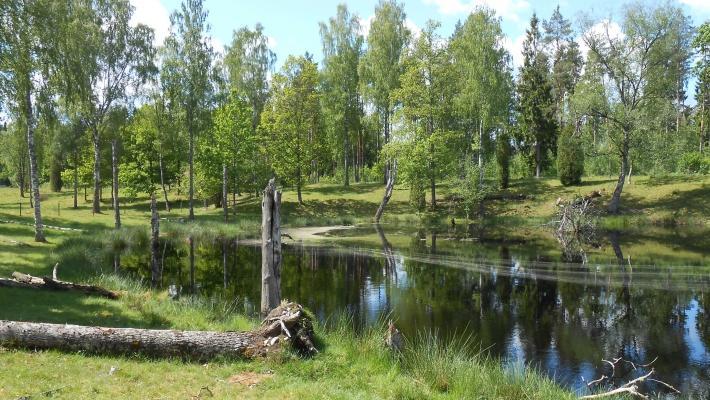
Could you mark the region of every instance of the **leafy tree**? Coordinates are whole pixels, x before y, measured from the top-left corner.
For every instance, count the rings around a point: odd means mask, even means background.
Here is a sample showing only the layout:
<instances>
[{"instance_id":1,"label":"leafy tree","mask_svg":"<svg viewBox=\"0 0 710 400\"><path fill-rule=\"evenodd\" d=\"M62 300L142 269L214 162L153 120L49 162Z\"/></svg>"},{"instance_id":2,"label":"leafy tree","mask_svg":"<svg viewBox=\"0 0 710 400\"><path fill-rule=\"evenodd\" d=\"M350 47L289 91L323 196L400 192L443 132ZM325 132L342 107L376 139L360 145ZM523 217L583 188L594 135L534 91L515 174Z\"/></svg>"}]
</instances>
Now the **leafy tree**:
<instances>
[{"instance_id":1,"label":"leafy tree","mask_svg":"<svg viewBox=\"0 0 710 400\"><path fill-rule=\"evenodd\" d=\"M561 13L558 4L549 20L543 22L544 33L543 41L548 46L549 54L548 58L552 60L551 67L551 75L552 93L555 100L555 112L557 125L561 127L565 122L565 100L574 93L574 88L580 78L583 62L578 43L574 39L571 24Z\"/></svg>"},{"instance_id":2,"label":"leafy tree","mask_svg":"<svg viewBox=\"0 0 710 400\"><path fill-rule=\"evenodd\" d=\"M67 99L75 105L82 119L91 132L94 155L94 167L93 176L94 186L93 211L97 213L101 212L100 200L101 192L101 146L102 138L106 133L106 124L113 107L126 100L131 89L135 91L155 69L153 62L155 51L152 45L154 34L151 28L141 24L133 27L129 22L134 11L128 0L107 0L98 2L78 3L68 8L67 36L69 40L64 44L63 55L66 59L64 64L65 90Z\"/></svg>"},{"instance_id":3,"label":"leafy tree","mask_svg":"<svg viewBox=\"0 0 710 400\"><path fill-rule=\"evenodd\" d=\"M696 98L697 106L696 117L698 121L699 152L703 153L707 144L710 140L707 127L710 122L710 22L705 22L699 27L695 38L693 44L699 56L698 60L694 68L694 73L697 78L696 93Z\"/></svg>"},{"instance_id":4,"label":"leafy tree","mask_svg":"<svg viewBox=\"0 0 710 400\"><path fill-rule=\"evenodd\" d=\"M579 139L573 135L573 131L570 127L563 130L558 141L557 158L557 170L559 179L564 186L576 185L581 183L581 179L584 172L584 153Z\"/></svg>"},{"instance_id":5,"label":"leafy tree","mask_svg":"<svg viewBox=\"0 0 710 400\"><path fill-rule=\"evenodd\" d=\"M181 111L184 128L188 135L189 201L189 219L194 221L194 168L195 138L201 132L207 129L208 112L211 104L212 84L212 61L214 57L212 48L206 35L208 30L207 13L204 9L202 0L184 0L181 5L180 11L175 11L171 16L171 35L165 40L166 56L163 74L163 81Z\"/></svg>"},{"instance_id":6,"label":"leafy tree","mask_svg":"<svg viewBox=\"0 0 710 400\"><path fill-rule=\"evenodd\" d=\"M594 29L595 21L586 20L583 40L589 48L589 57L609 81L607 85L596 84L590 86L579 96L575 95L576 106L584 115L600 117L607 120L614 128L610 137L620 161L619 179L608 206L609 213L618 213L623 189L630 167L629 161L631 148L638 145L639 135L644 132L640 127L648 109L652 105L654 100L665 95L665 85L653 84L649 77L666 75L672 66L667 62L678 56L678 52L683 50L668 45L667 40L672 37L675 21L683 16L682 9L670 5L655 8L638 3L627 7L622 26L623 35L613 36L609 28L610 20L600 22L602 29Z\"/></svg>"},{"instance_id":7,"label":"leafy tree","mask_svg":"<svg viewBox=\"0 0 710 400\"><path fill-rule=\"evenodd\" d=\"M534 162L536 179L540 177L543 169L549 162L547 155L549 151L554 151L556 142L556 125L554 119L554 101L552 93L552 87L548 78L548 60L542 49L541 36L538 26L538 20L535 14L532 15L529 27L526 31L526 38L523 44L524 63L520 70L519 79L517 88L519 101L518 105L519 121L521 125L519 141L529 153Z\"/></svg>"},{"instance_id":8,"label":"leafy tree","mask_svg":"<svg viewBox=\"0 0 710 400\"><path fill-rule=\"evenodd\" d=\"M51 107L50 97L53 90L57 44L56 38L50 28L55 25L53 3L48 1L40 1L19 0L0 2L0 100L17 120L25 131L28 159L28 166L34 215L35 241L45 242L40 203L40 173L38 169L37 151L39 147L34 139L39 119L49 114ZM20 175L24 178L23 168L20 164Z\"/></svg>"},{"instance_id":9,"label":"leafy tree","mask_svg":"<svg viewBox=\"0 0 710 400\"><path fill-rule=\"evenodd\" d=\"M219 186L209 188L209 192L213 193L221 191L224 187L228 187L228 174L230 170L234 180L233 192L237 193L239 178L250 170L258 155L257 150L257 140L252 125L253 112L250 105L233 92L226 103L222 105L214 112L212 134L204 139L210 142L210 146L202 146L200 165L200 170L209 171L210 176L214 177L222 175L222 181ZM221 204L225 209L226 217L227 204ZM227 201L223 197L222 202Z\"/></svg>"},{"instance_id":10,"label":"leafy tree","mask_svg":"<svg viewBox=\"0 0 710 400\"><path fill-rule=\"evenodd\" d=\"M248 99L253 111L252 128L255 131L259 123L261 114L269 94L269 75L276 61L276 55L269 47L268 38L263 32L263 26L257 22L253 31L245 26L234 32L231 45L227 47L224 61L229 73L229 79L232 89L243 95Z\"/></svg>"},{"instance_id":11,"label":"leafy tree","mask_svg":"<svg viewBox=\"0 0 710 400\"><path fill-rule=\"evenodd\" d=\"M365 98L372 102L378 116L383 136L383 144L387 144L390 139L391 123L390 119L395 105L395 100L393 93L400 85L400 77L403 71L403 66L401 60L409 41L411 33L405 25L406 16L403 5L393 0L381 0L375 8L374 18L371 23L367 40L368 48L361 61L360 66Z\"/></svg>"},{"instance_id":12,"label":"leafy tree","mask_svg":"<svg viewBox=\"0 0 710 400\"><path fill-rule=\"evenodd\" d=\"M479 177L479 184L483 186L484 154L492 133L501 129L510 119L512 91L512 75L510 69L510 57L502 44L504 39L499 20L492 10L485 8L480 8L470 14L463 24L458 26L451 40L450 45L458 90L454 104L459 122L465 133L465 141L462 166L467 164L470 150L477 152Z\"/></svg>"},{"instance_id":13,"label":"leafy tree","mask_svg":"<svg viewBox=\"0 0 710 400\"><path fill-rule=\"evenodd\" d=\"M315 160L318 156L319 143L321 142L322 129L318 83L319 79L317 65L309 56L290 56L279 73L274 76L272 96L264 113L263 129L268 137L268 150L274 171L292 181L296 187L299 204L303 204L301 192Z\"/></svg>"},{"instance_id":14,"label":"leafy tree","mask_svg":"<svg viewBox=\"0 0 710 400\"><path fill-rule=\"evenodd\" d=\"M330 131L334 134L332 138L341 150L341 163L344 173L344 185L349 187L352 149L351 138L360 128L361 103L358 94L359 81L358 66L362 52L363 38L360 32L359 18L349 12L346 5L340 4L337 8L336 16L329 19L328 23L320 22L320 31L324 57L323 64L323 80L324 102L324 110L328 117ZM335 134L340 130L340 135Z\"/></svg>"},{"instance_id":15,"label":"leafy tree","mask_svg":"<svg viewBox=\"0 0 710 400\"><path fill-rule=\"evenodd\" d=\"M447 150L455 141L447 129L448 113L451 108L453 87L452 70L446 47L440 45L441 37L435 32L440 25L430 20L406 56L404 62L404 71L401 78L401 87L395 91L395 97L402 105L402 112L409 132L408 139L412 147L407 156L399 156L400 168L407 169L406 163L417 163L411 174L404 172L403 177L410 176L409 180L416 193L425 193L423 187L428 183L430 187L431 207L436 209L436 182L451 166L451 161L456 157L445 157ZM417 196L415 201L418 205L420 200ZM418 171L415 178L414 170Z\"/></svg>"}]
</instances>

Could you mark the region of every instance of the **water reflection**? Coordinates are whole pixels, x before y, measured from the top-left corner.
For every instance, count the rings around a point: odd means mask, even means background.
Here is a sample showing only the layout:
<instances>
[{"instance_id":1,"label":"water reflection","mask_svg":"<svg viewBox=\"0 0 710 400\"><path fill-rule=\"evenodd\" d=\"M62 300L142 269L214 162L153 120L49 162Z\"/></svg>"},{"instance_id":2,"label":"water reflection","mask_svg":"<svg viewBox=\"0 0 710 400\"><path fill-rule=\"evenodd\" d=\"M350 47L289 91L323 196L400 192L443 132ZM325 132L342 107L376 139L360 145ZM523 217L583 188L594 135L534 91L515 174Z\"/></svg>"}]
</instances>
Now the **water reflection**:
<instances>
[{"instance_id":1,"label":"water reflection","mask_svg":"<svg viewBox=\"0 0 710 400\"><path fill-rule=\"evenodd\" d=\"M600 360L620 357L643 365L658 357L654 366L659 377L680 389L684 394L702 398L710 396L710 327L708 315L710 304L706 291L710 273L702 252L682 250L660 258L662 251L637 238L630 242L618 233L610 233L605 239L608 251L585 254L584 259L572 259L553 245L509 240L459 241L445 235L422 231L393 235L378 226L359 233L375 239L357 244L351 240L344 247L285 244L282 297L300 301L322 320L345 311L352 314L357 326L375 323L381 318L391 315L405 335L412 337L421 329L435 330L444 338L459 334L472 334L481 346L511 365L533 365L563 384L583 392L587 382L607 373ZM260 250L252 244L241 243L235 239L224 239L211 243L188 242L166 244L163 252L165 285L187 286L196 281L201 293L220 292L243 302L246 312L257 312L259 302ZM146 261L139 257L124 257L124 264L138 274L148 274ZM617 368L618 382L625 382L632 371L630 364ZM192 254L195 262L188 279L182 270L191 265ZM661 390L651 384L647 390Z\"/></svg>"}]
</instances>

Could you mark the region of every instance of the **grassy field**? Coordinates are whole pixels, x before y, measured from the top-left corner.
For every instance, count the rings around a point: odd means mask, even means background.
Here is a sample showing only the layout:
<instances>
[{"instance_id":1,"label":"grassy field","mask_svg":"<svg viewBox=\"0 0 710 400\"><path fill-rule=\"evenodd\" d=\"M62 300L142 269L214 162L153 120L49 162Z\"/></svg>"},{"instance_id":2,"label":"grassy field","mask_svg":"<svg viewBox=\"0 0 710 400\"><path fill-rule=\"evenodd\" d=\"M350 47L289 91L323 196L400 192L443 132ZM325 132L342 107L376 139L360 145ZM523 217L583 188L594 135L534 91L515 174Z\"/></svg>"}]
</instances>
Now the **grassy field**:
<instances>
[{"instance_id":1,"label":"grassy field","mask_svg":"<svg viewBox=\"0 0 710 400\"><path fill-rule=\"evenodd\" d=\"M323 352L309 360L286 354L274 359L253 361L223 360L203 365L172 360L94 356L74 353L38 352L0 348L0 399L25 396L75 399L92 398L230 398L508 398L554 399L575 397L534 372L507 371L495 360L437 344L434 339L424 340L400 359L393 358L382 346L382 328L355 335L341 319L335 316L332 323L316 327ZM240 330L251 328L257 322L239 313L240 305L218 298L169 300L164 292L153 292L133 281L101 274L77 261L92 256L66 257L78 240L104 240L113 227L113 215L106 198L104 213L95 215L81 195L78 209L73 209L70 192L43 194L43 213L46 225L76 228L84 232L47 229L48 244L34 243L28 198L20 199L16 188L0 188L0 276L6 277L15 270L41 276L49 273L60 252L67 261L60 267L60 278L94 282L126 293L118 301L90 298L68 293L43 292L20 289L0 289L0 319L111 326L187 329ZM637 177L624 193L625 216L607 219L607 224L624 227L642 223L707 225L710 221L710 177L684 177L662 178ZM347 189L337 185L311 185L302 193L306 204L298 206L294 191L285 190L283 200L284 224L291 226L347 224L370 221L384 190L380 184L356 184ZM563 188L553 179L516 181L504 194L528 194L532 196L522 201L489 201L487 207L488 214L513 224L544 221L554 213L554 200L601 190L612 193L614 180L590 177L581 187ZM221 223L221 209L196 207L198 225L179 222L187 214L185 199L174 200L172 213L161 212L163 233L193 231L254 235L259 231L260 198L245 195L238 200L236 221L226 226ZM406 224L447 223L453 217L460 220L461 212L448 198L452 188L445 183L438 188L441 201L439 209L417 214L408 204L408 189L397 188L385 216L385 222ZM127 228L144 229L149 225L148 198L143 196L122 206L122 222Z\"/></svg>"}]
</instances>

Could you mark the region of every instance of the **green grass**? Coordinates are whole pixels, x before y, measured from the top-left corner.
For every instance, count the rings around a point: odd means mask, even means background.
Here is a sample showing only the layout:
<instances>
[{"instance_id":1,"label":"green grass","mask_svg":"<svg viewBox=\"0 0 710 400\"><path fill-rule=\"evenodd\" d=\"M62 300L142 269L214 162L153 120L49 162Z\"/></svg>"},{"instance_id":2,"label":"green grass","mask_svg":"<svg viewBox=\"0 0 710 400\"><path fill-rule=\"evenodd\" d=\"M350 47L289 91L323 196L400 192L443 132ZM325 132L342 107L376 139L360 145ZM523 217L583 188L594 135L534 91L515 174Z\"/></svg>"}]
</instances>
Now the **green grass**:
<instances>
[{"instance_id":1,"label":"green grass","mask_svg":"<svg viewBox=\"0 0 710 400\"><path fill-rule=\"evenodd\" d=\"M0 398L40 397L52 389L51 398L192 398L208 390L217 398L501 398L559 399L574 396L532 371L506 371L497 360L462 350L471 346L442 345L432 335L419 338L416 345L410 345L401 358L393 357L382 345L383 330L379 327L355 334L342 317L317 328L322 352L311 360L286 354L276 359L250 361L222 360L203 365L173 360L154 360L137 357L111 357L50 351L38 352L0 348ZM129 279L103 274L111 268L98 249L102 246L126 246L146 241L149 216L148 197L140 197L122 207L123 230L114 233L112 212L104 202L105 213L92 216L90 204L80 199L79 209L73 210L70 192L43 194L43 213L46 224L81 229L85 232L47 230L48 243L34 243L28 199L24 198L23 211L20 217L16 188L0 188L0 220L9 220L13 223L0 222L0 276L6 277L16 270L39 276L49 274L54 263L61 258L60 278L93 282L125 293L116 301L81 296L76 294L0 288L0 319L109 326L211 330L245 330L257 322L239 313L243 306L225 299L184 297L178 301L170 301L164 292L154 292ZM632 229L642 223L677 224L707 224L710 213L706 199L710 198L710 177L683 177L661 178L638 177L624 192L625 216L604 219L606 225ZM384 189L378 184L358 184L346 189L339 185L310 185L303 193L305 205L298 205L293 190L283 191L283 222L292 227L370 222ZM496 224L533 225L551 217L557 197L567 198L597 190L613 191L614 180L589 177L581 187L564 188L554 179L515 181L507 194L525 193L533 196L523 201L489 201L488 210ZM257 196L242 196L238 200L236 222L221 224L221 209L196 207L197 224L181 223L187 212L176 199L171 213L161 212L162 233L177 240L189 234L203 239L231 235L257 236L261 203ZM418 214L408 206L408 189L396 188L383 222L404 225L445 224L454 216L460 222L461 212L447 200L452 186L443 183L438 190L441 201L438 210ZM244 371L273 372L253 389L229 382L229 378ZM110 367L117 367L117 372L109 376Z\"/></svg>"}]
</instances>

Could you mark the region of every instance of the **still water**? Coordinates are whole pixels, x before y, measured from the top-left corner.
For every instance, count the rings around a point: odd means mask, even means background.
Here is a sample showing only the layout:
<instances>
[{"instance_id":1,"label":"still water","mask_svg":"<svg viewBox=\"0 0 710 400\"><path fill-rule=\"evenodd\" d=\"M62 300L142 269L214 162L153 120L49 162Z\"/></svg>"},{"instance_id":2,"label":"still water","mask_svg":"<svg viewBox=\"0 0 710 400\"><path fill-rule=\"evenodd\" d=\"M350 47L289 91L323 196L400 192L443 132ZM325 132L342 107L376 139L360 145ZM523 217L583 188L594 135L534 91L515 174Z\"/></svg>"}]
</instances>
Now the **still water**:
<instances>
[{"instance_id":1,"label":"still water","mask_svg":"<svg viewBox=\"0 0 710 400\"><path fill-rule=\"evenodd\" d=\"M302 303L323 320L337 313L349 312L358 326L377 323L383 319L393 319L405 336L415 337L418 331L433 331L445 340L455 335L471 336L475 344L493 356L499 357L511 368L531 366L581 394L587 394L586 383L611 371L601 360L623 359L635 363L638 370L622 360L617 366L618 383L624 383L650 368L637 366L653 362L657 377L677 387L686 397L710 398L710 264L707 235L662 231L642 235L604 234L593 243L562 251L558 243L542 235L497 235L487 236L423 230L400 230L367 226L328 233L321 241L303 243L285 239L282 278L282 297ZM194 280L200 293L221 293L241 303L247 313L258 309L260 298L260 248L246 240L228 239L196 244ZM164 285L190 286L187 246L165 244ZM134 272L147 275L147 263L134 260ZM668 393L652 383L644 389Z\"/></svg>"}]
</instances>

